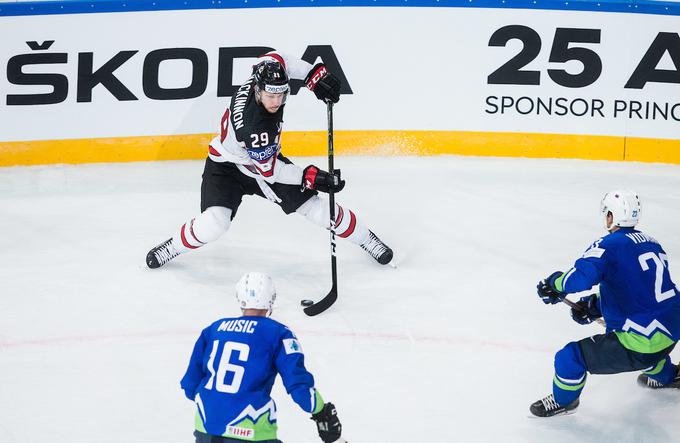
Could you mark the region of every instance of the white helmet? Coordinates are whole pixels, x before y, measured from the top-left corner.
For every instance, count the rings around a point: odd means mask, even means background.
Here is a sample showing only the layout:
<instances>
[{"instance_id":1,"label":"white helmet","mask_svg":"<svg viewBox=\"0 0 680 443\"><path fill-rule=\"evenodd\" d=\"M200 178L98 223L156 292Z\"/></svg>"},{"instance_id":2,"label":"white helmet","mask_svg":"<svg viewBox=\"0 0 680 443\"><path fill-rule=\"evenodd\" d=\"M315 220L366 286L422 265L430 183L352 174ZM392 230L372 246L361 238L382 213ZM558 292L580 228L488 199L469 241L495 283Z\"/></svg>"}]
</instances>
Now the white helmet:
<instances>
[{"instance_id":1,"label":"white helmet","mask_svg":"<svg viewBox=\"0 0 680 443\"><path fill-rule=\"evenodd\" d=\"M636 226L639 220L641 209L641 203L636 192L622 190L624 191L612 191L607 193L602 199L600 209L604 218L605 228L610 231L612 227L632 227ZM610 211L614 219L613 220L611 227L607 227L607 216Z\"/></svg>"},{"instance_id":2,"label":"white helmet","mask_svg":"<svg viewBox=\"0 0 680 443\"><path fill-rule=\"evenodd\" d=\"M239 303L241 309L268 309L271 313L276 296L276 290L271 277L265 274L257 272L250 272L243 275L236 285L236 297Z\"/></svg>"}]
</instances>

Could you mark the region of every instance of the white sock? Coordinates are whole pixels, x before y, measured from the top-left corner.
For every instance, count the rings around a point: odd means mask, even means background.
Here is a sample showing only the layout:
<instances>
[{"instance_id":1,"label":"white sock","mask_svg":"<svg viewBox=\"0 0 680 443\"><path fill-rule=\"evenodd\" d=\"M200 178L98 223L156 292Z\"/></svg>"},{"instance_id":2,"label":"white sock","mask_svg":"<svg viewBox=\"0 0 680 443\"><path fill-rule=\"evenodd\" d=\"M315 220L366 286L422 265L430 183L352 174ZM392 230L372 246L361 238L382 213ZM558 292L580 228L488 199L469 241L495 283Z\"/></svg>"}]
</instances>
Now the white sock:
<instances>
[{"instance_id":1,"label":"white sock","mask_svg":"<svg viewBox=\"0 0 680 443\"><path fill-rule=\"evenodd\" d=\"M341 238L345 238L358 245L364 243L369 238L369 230L355 215L351 210L344 208L336 203L335 207L336 235ZM328 229L330 224L330 213L329 202L316 195L306 202L296 211L313 223L324 228Z\"/></svg>"},{"instance_id":2,"label":"white sock","mask_svg":"<svg viewBox=\"0 0 680 443\"><path fill-rule=\"evenodd\" d=\"M231 209L224 207L212 206L194 218L188 221L180 227L179 231L173 236L173 245L179 253L184 253L190 250L196 249L204 245L217 239L228 230L231 222Z\"/></svg>"}]
</instances>

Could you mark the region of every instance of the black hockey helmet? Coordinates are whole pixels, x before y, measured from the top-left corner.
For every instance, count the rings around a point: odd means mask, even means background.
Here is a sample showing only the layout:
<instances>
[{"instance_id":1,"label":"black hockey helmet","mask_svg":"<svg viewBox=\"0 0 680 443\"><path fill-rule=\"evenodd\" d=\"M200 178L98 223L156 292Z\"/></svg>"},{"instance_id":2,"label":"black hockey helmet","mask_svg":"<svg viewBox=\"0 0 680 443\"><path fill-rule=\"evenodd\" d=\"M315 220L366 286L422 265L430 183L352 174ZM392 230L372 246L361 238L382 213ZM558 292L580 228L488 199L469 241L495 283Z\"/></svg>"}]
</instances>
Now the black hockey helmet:
<instances>
[{"instance_id":1,"label":"black hockey helmet","mask_svg":"<svg viewBox=\"0 0 680 443\"><path fill-rule=\"evenodd\" d=\"M259 95L263 91L276 94L285 94L284 103L289 91L289 78L285 69L282 64L276 61L266 60L268 61L263 61L254 66L253 73L255 80L256 91Z\"/></svg>"}]
</instances>

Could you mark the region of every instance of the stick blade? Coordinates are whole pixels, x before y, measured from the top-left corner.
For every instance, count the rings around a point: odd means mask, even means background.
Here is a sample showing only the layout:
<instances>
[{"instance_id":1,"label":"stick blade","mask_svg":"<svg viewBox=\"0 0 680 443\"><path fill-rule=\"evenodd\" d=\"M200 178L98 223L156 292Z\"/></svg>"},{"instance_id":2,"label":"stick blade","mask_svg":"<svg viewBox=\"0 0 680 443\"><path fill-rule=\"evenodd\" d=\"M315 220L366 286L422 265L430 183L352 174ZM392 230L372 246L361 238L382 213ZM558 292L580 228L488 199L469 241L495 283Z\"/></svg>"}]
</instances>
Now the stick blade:
<instances>
[{"instance_id":1,"label":"stick blade","mask_svg":"<svg viewBox=\"0 0 680 443\"><path fill-rule=\"evenodd\" d=\"M326 296L317 302L311 305L304 308L304 313L309 316L315 316L325 311L331 307L336 301L338 297L337 288L334 286Z\"/></svg>"}]
</instances>

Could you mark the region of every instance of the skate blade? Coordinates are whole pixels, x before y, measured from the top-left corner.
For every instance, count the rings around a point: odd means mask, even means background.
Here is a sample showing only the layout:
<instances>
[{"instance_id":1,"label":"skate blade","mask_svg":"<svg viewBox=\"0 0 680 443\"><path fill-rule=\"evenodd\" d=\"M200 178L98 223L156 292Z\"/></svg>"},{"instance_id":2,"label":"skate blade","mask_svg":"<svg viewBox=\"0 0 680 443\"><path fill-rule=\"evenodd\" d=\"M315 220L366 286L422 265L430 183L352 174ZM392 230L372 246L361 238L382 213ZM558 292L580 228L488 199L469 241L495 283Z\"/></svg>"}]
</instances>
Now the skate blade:
<instances>
[{"instance_id":1,"label":"skate blade","mask_svg":"<svg viewBox=\"0 0 680 443\"><path fill-rule=\"evenodd\" d=\"M530 413L527 417L527 418L532 419L549 419L558 417L562 417L576 413L576 409L571 410L567 411L551 416L547 417L542 417L534 415Z\"/></svg>"},{"instance_id":2,"label":"skate blade","mask_svg":"<svg viewBox=\"0 0 680 443\"><path fill-rule=\"evenodd\" d=\"M393 269L397 269L402 263L405 257L401 254L393 253L393 256L391 261L385 265L382 266L384 267L388 267L388 266Z\"/></svg>"}]
</instances>

